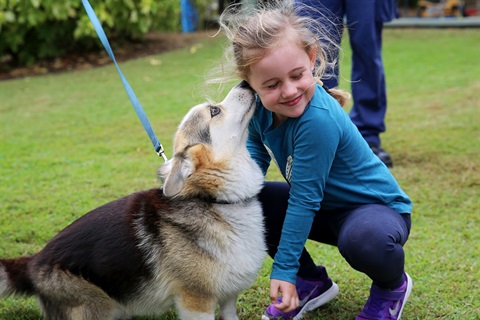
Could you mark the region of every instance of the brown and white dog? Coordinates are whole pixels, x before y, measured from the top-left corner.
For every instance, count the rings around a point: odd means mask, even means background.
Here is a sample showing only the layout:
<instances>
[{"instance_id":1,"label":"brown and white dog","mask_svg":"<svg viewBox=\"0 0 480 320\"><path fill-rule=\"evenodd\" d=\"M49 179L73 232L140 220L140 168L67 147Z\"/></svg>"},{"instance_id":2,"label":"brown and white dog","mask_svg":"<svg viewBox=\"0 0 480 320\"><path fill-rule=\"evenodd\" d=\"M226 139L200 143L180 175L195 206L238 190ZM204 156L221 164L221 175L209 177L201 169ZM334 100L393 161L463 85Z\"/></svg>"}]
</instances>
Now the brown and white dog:
<instances>
[{"instance_id":1,"label":"brown and white dog","mask_svg":"<svg viewBox=\"0 0 480 320\"><path fill-rule=\"evenodd\" d=\"M132 316L159 314L174 305L180 319L214 319L216 306L220 306L219 316L224 320L237 319L236 302L238 294L252 285L263 262L265 254L263 219L260 205L256 197L263 185L263 174L251 158L246 148L247 127L255 108L254 94L248 86L243 82L231 90L223 102L216 105L203 104L193 107L187 114L179 126L174 139L174 157L159 168L159 175L164 181L163 188L138 192L116 200L93 210L72 223L51 240L40 252L31 256L12 259L0 259L0 295L7 296L13 294L34 295L38 298L44 317L52 320L81 319L124 319Z\"/></svg>"}]
</instances>

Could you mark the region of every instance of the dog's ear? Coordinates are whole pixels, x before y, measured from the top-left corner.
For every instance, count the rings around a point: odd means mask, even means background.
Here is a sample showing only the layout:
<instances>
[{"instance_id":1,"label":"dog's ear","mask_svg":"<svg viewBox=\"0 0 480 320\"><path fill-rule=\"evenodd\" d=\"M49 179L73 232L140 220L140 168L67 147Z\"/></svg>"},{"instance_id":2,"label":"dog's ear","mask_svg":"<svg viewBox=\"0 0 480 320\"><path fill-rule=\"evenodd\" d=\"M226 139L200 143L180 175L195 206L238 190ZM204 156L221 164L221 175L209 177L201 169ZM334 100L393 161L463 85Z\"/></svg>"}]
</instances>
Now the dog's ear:
<instances>
[{"instance_id":1,"label":"dog's ear","mask_svg":"<svg viewBox=\"0 0 480 320\"><path fill-rule=\"evenodd\" d=\"M167 161L159 167L157 173L159 178L162 183L162 185L165 181L167 176L170 172L172 168L173 164L173 160L171 159Z\"/></svg>"},{"instance_id":2,"label":"dog's ear","mask_svg":"<svg viewBox=\"0 0 480 320\"><path fill-rule=\"evenodd\" d=\"M180 193L185 186L187 179L198 170L208 167L215 167L215 164L210 156L209 148L201 143L199 143L187 148L184 152L175 154L172 159L161 166L158 171L160 179L164 181L163 186L163 192L168 197L172 197Z\"/></svg>"},{"instance_id":3,"label":"dog's ear","mask_svg":"<svg viewBox=\"0 0 480 320\"><path fill-rule=\"evenodd\" d=\"M189 160L182 155L177 155L166 163L161 166L158 171L160 178L164 181L163 186L163 190L164 194L168 197L172 197L178 194L184 188L185 182L188 177L192 172L192 167Z\"/></svg>"}]
</instances>

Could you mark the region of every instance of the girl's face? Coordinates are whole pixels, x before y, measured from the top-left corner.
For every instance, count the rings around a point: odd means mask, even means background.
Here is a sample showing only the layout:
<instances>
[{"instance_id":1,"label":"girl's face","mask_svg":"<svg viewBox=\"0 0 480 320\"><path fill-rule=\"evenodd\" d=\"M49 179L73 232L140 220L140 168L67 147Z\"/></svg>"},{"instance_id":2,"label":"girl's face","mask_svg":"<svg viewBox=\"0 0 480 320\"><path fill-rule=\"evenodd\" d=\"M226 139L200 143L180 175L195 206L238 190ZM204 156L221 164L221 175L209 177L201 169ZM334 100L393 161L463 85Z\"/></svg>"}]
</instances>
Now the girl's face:
<instances>
[{"instance_id":1,"label":"girl's face","mask_svg":"<svg viewBox=\"0 0 480 320\"><path fill-rule=\"evenodd\" d=\"M284 122L287 118L296 118L302 115L307 105L313 96L315 89L315 80L312 75L315 59L315 54L309 56L303 48L291 43L285 43L271 50L267 51L263 58L250 66L250 74L247 80L252 88L257 92L264 107L274 113L274 125L277 126Z\"/></svg>"}]
</instances>

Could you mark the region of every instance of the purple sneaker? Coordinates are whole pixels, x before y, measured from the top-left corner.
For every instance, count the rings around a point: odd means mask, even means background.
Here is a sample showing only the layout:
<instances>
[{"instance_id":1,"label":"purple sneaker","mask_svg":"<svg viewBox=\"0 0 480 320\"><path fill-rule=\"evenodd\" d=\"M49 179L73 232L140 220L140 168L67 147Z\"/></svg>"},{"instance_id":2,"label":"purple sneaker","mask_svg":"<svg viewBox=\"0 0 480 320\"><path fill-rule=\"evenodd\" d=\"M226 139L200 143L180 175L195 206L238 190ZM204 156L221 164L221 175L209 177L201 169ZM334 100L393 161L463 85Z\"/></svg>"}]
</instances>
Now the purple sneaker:
<instances>
[{"instance_id":1,"label":"purple sneaker","mask_svg":"<svg viewBox=\"0 0 480 320\"><path fill-rule=\"evenodd\" d=\"M400 320L403 309L412 290L412 281L409 275L405 273L406 277L406 281L398 288L394 290L390 290L382 289L376 286L372 285L369 298L366 303L362 311L354 320Z\"/></svg>"},{"instance_id":2,"label":"purple sneaker","mask_svg":"<svg viewBox=\"0 0 480 320\"><path fill-rule=\"evenodd\" d=\"M273 304L270 305L262 316L262 320L279 320L281 319L286 320L288 319L299 320L303 318L305 312L313 310L325 304L333 299L338 294L339 290L338 286L329 278L324 267L320 266L316 268L321 269L323 274L322 279L317 281L307 280L297 277L296 283L296 287L300 302L299 307L291 312L285 313L276 308ZM279 298L279 303L281 302L281 298Z\"/></svg>"}]
</instances>

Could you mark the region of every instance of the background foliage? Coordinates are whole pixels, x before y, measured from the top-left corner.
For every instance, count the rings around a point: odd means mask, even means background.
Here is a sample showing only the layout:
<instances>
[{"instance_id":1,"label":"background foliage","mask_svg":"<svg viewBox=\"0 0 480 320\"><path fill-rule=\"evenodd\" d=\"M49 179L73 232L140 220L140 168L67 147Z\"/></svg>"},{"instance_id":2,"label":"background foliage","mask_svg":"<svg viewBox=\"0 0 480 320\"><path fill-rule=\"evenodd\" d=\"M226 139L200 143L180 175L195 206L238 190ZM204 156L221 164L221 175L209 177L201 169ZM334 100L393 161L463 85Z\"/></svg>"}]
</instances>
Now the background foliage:
<instances>
[{"instance_id":1,"label":"background foliage","mask_svg":"<svg viewBox=\"0 0 480 320\"><path fill-rule=\"evenodd\" d=\"M86 50L94 48L100 45L94 30L80 0L0 0L0 30L1 34L0 49L0 58L9 59L15 64L27 64L32 63L39 59L57 57L74 50ZM92 0L91 3L110 40L140 40L146 32L153 29L168 31L178 30L180 21L180 2L176 0L104 0L100 1Z\"/></svg>"}]
</instances>

